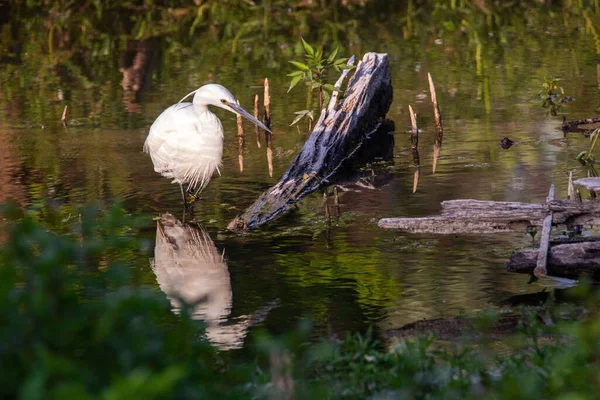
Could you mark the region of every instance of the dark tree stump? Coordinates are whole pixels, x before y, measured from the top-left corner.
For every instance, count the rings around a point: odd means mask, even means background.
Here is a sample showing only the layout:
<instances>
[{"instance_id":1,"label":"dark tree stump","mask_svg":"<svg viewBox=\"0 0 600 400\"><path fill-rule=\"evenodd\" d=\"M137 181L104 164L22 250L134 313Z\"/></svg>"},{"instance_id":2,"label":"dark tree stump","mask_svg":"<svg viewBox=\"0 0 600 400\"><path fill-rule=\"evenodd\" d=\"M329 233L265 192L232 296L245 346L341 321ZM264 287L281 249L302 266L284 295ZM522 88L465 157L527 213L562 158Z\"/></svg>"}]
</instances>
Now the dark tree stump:
<instances>
[{"instance_id":1,"label":"dark tree stump","mask_svg":"<svg viewBox=\"0 0 600 400\"><path fill-rule=\"evenodd\" d=\"M265 192L248 208L228 225L228 229L235 231L254 229L283 213L302 198L319 189L330 185L339 169L352 159L369 136L376 132L392 103L392 89L388 58L386 54L367 53L359 64L355 73L350 80L343 100L333 110L323 111L313 131L300 152L278 183Z\"/></svg>"}]
</instances>

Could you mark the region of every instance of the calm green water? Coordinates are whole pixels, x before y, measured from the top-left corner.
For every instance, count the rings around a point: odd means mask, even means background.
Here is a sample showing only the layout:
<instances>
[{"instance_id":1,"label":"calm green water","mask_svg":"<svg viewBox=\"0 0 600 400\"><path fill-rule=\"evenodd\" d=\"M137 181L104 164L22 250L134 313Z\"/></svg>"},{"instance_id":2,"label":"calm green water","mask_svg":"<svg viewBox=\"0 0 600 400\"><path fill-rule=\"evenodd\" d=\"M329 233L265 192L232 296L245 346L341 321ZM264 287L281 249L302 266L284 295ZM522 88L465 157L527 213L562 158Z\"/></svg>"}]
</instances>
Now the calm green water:
<instances>
[{"instance_id":1,"label":"calm green water","mask_svg":"<svg viewBox=\"0 0 600 400\"><path fill-rule=\"evenodd\" d=\"M600 106L599 58L593 32L587 28L581 11L536 11L533 18L504 16L505 25L492 29L477 27L477 41L471 33L447 32L434 28L445 19L435 15L414 28L414 35L405 38L406 9L403 5L382 19L367 15L355 32L355 40L342 43L342 54L361 56L368 51L389 53L395 98L388 115L396 124L394 160L374 167L377 175L387 174L384 185L375 189L349 185L340 193L341 217L327 231L320 193L303 200L295 210L255 232L235 236L226 230L226 224L279 179L308 137L305 124L289 128L294 111L306 108L306 93L299 88L286 95L290 67L284 52L273 51L267 56L253 56L254 42L242 42L242 50L232 56L230 42L221 43L208 33L182 45L173 45L164 37L149 45L157 60L147 70L148 80L137 101L125 100L132 94L123 88L119 60L124 48L116 41L105 55L100 51L89 60L70 60L81 67L88 83L69 68L56 73L64 48L51 55L35 53L40 41L22 39L22 62L7 61L3 64L0 104L0 200L16 199L22 207L42 216L50 209L71 210L100 200L110 204L120 200L129 213L147 218L149 228L140 232L141 250L128 258L138 283L161 290L148 259L154 255L156 227L151 219L169 211L181 220L179 188L154 172L149 158L141 150L150 125L160 112L190 91L207 82L218 82L231 90L245 108L252 111L254 94L262 94L262 79L268 76L271 86L274 165L274 177L269 177L265 147L257 148L252 127L247 123L243 173L239 171L235 115L216 110L226 130L222 177L214 177L197 208L196 221L206 229L230 276L232 303L216 316L241 332L232 339L239 346L258 324L273 332L287 331L303 316L312 316L318 335L365 329L372 324L379 332L421 319L457 315L498 308L497 303L514 295L543 290L541 285L528 285L528 277L506 273L502 267L511 251L531 245L526 233L470 237L413 235L379 229L376 222L383 217L438 214L442 200L464 198L504 201L543 202L552 182L558 198L565 198L568 171L573 170L576 178L587 175L574 157L588 146L588 139L574 134L565 139L559 128L563 114L572 119L595 116ZM444 146L436 175L431 173L434 127L426 73L434 75L445 126ZM536 96L546 76L560 77L565 94L576 98L559 110L559 116L549 116ZM417 192L412 194L412 164L407 107L410 103L419 115L421 175ZM290 33L287 37L271 39L282 48L295 48L298 36ZM245 317L263 309L269 313L246 331ZM507 150L500 148L500 139L506 136L520 143ZM69 105L67 130L59 122L64 106ZM600 19L592 8L586 15L593 20ZM452 13L446 21L462 21Z\"/></svg>"}]
</instances>

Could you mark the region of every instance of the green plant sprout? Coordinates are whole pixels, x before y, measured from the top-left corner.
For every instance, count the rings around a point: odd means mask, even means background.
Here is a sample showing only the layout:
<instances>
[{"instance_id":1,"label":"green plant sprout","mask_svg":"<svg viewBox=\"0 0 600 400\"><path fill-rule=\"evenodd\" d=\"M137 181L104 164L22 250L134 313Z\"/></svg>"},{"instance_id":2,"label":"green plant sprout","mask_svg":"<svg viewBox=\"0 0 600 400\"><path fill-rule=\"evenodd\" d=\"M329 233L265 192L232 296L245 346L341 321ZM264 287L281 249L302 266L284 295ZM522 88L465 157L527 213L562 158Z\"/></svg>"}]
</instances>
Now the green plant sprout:
<instances>
[{"instance_id":1,"label":"green plant sprout","mask_svg":"<svg viewBox=\"0 0 600 400\"><path fill-rule=\"evenodd\" d=\"M593 154L598 138L600 134L600 128L596 128L590 136L591 143L588 151L583 151L577 155L576 160L580 162L583 166L587 166L589 175L593 177L597 177L598 175L597 171L596 171L594 166L595 162L595 157Z\"/></svg>"},{"instance_id":2,"label":"green plant sprout","mask_svg":"<svg viewBox=\"0 0 600 400\"><path fill-rule=\"evenodd\" d=\"M323 109L324 103L328 102L333 91L342 91L331 84L327 83L327 73L330 68L339 71L346 69L352 69L353 67L346 65L348 58L337 58L338 47L325 58L322 46L318 46L316 50L301 37L302 44L305 52L306 63L295 61L289 61L298 69L288 75L291 79L288 91L289 92L301 81L305 83L308 87L308 106L310 109L311 98L312 92L317 88L319 95L319 110ZM314 120L314 114L313 110L308 109L296 112L297 116L290 126L294 125L304 117Z\"/></svg>"},{"instance_id":3,"label":"green plant sprout","mask_svg":"<svg viewBox=\"0 0 600 400\"><path fill-rule=\"evenodd\" d=\"M542 85L542 89L538 93L538 97L543 100L541 107L548 108L550 115L557 116L558 112L562 106L563 103L569 102L574 100L572 97L564 95L564 89L557 84L562 80L559 78L545 76Z\"/></svg>"}]
</instances>

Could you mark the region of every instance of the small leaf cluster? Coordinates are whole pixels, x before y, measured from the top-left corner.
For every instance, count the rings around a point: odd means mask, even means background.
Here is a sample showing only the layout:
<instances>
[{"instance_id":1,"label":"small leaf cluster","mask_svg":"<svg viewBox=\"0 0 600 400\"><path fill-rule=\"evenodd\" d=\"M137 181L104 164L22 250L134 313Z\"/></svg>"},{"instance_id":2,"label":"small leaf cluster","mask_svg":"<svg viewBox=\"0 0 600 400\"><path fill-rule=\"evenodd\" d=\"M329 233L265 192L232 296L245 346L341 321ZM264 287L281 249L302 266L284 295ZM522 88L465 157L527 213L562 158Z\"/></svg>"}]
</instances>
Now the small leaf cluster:
<instances>
[{"instance_id":1,"label":"small leaf cluster","mask_svg":"<svg viewBox=\"0 0 600 400\"><path fill-rule=\"evenodd\" d=\"M591 133L590 138L590 146L588 151L582 151L577 155L576 160L580 162L584 166L588 166L588 171L590 176L597 177L598 175L594 165L596 161L593 153L599 136L600 136L600 128L597 128Z\"/></svg>"},{"instance_id":2,"label":"small leaf cluster","mask_svg":"<svg viewBox=\"0 0 600 400\"><path fill-rule=\"evenodd\" d=\"M287 75L292 77L289 88L288 92L301 81L311 84L312 90L322 86L331 91L337 90L333 85L325 83L327 69L333 68L337 71L350 68L346 64L347 58L336 58L338 51L338 47L326 58L324 58L322 46L318 46L316 50L302 38L301 39L305 51L306 63L294 61L289 62L299 69Z\"/></svg>"},{"instance_id":3,"label":"small leaf cluster","mask_svg":"<svg viewBox=\"0 0 600 400\"><path fill-rule=\"evenodd\" d=\"M542 89L538 92L538 96L542 101L542 108L548 108L549 115L556 116L563 104L574 100L574 98L565 95L564 90L558 83L562 80L559 78L545 76L542 85Z\"/></svg>"},{"instance_id":4,"label":"small leaf cluster","mask_svg":"<svg viewBox=\"0 0 600 400\"><path fill-rule=\"evenodd\" d=\"M331 93L341 90L327 82L327 72L332 69L336 71L341 71L345 69L351 69L354 67L346 65L348 58L336 58L338 54L338 47L325 57L322 46L318 46L316 49L301 38L302 43L305 53L306 62L292 61L289 62L298 69L287 76L291 77L288 93L301 81L305 83L312 90L319 89L320 107L329 100ZM312 119L313 115L312 110L303 110L295 113L298 115L291 125L293 125L305 116Z\"/></svg>"}]
</instances>

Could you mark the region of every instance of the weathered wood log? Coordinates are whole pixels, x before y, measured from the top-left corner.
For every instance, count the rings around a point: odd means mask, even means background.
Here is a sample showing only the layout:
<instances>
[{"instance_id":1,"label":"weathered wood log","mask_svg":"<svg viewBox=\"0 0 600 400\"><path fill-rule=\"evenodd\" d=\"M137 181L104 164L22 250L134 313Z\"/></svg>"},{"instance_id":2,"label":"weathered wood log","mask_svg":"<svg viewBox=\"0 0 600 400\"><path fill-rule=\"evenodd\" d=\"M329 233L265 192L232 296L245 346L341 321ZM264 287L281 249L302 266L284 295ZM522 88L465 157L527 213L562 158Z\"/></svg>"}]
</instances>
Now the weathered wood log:
<instances>
[{"instance_id":1,"label":"weathered wood log","mask_svg":"<svg viewBox=\"0 0 600 400\"><path fill-rule=\"evenodd\" d=\"M483 234L508 232L518 230L523 230L530 225L528 222L520 221L484 221L470 220L467 218L463 220L458 220L452 217L438 217L408 218L387 218L381 219L378 223L378 227L386 229L396 229L412 233L452 234Z\"/></svg>"},{"instance_id":2,"label":"weathered wood log","mask_svg":"<svg viewBox=\"0 0 600 400\"><path fill-rule=\"evenodd\" d=\"M600 178L596 177L589 177L587 178L582 178L575 181L574 184L575 185L584 187L590 191L596 192L600 192Z\"/></svg>"},{"instance_id":3,"label":"weathered wood log","mask_svg":"<svg viewBox=\"0 0 600 400\"><path fill-rule=\"evenodd\" d=\"M339 90L342 85L344 80L351 70L354 65L355 59L354 55L348 59L347 63L348 69L343 70L341 75L338 79L334 85L334 87L338 89L332 93L330 100L327 107L328 111L332 111L334 108L337 102L339 94Z\"/></svg>"},{"instance_id":4,"label":"weathered wood log","mask_svg":"<svg viewBox=\"0 0 600 400\"><path fill-rule=\"evenodd\" d=\"M578 279L585 276L596 281L600 280L600 241L584 242L557 245L550 248L547 263L547 271L550 276L562 277L572 279ZM528 250L512 255L509 260L505 265L506 270L512 272L531 274L535 270L538 254L538 250Z\"/></svg>"},{"instance_id":5,"label":"weathered wood log","mask_svg":"<svg viewBox=\"0 0 600 400\"><path fill-rule=\"evenodd\" d=\"M600 117L594 117L586 119L582 119L578 120L568 121L564 115L563 118L563 127L577 127L578 125L582 125L600 123Z\"/></svg>"},{"instance_id":6,"label":"weathered wood log","mask_svg":"<svg viewBox=\"0 0 600 400\"><path fill-rule=\"evenodd\" d=\"M534 270L534 275L539 278L543 277L547 275L547 271L546 267L547 263L547 257L552 226L553 213L551 210L544 219L542 233L540 241L540 246L537 259L536 266ZM554 185L551 185L547 199L547 203L554 200Z\"/></svg>"},{"instance_id":7,"label":"weathered wood log","mask_svg":"<svg viewBox=\"0 0 600 400\"><path fill-rule=\"evenodd\" d=\"M381 228L390 229L398 229L413 233L460 234L497 233L525 229L528 225L541 226L549 213L553 213L552 225L567 224L580 225L585 224L596 225L600 224L600 206L599 202L587 201L582 202L576 201L553 200L543 204L535 204L529 203L482 201L466 199L460 199L441 202L443 209L440 216L420 218L385 218L380 220L378 224Z\"/></svg>"},{"instance_id":8,"label":"weathered wood log","mask_svg":"<svg viewBox=\"0 0 600 400\"><path fill-rule=\"evenodd\" d=\"M575 199L575 193L573 181L573 171L569 171L568 186L567 196L567 200L571 200Z\"/></svg>"},{"instance_id":9,"label":"weathered wood log","mask_svg":"<svg viewBox=\"0 0 600 400\"><path fill-rule=\"evenodd\" d=\"M295 203L309 194L332 183L337 171L352 158L369 136L376 131L392 103L392 89L388 58L386 54L367 53L359 64L350 81L343 100L333 110L322 112L315 128L302 149L278 183L265 192L241 215L229 223L228 229L236 231L256 228L286 211Z\"/></svg>"}]
</instances>

